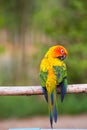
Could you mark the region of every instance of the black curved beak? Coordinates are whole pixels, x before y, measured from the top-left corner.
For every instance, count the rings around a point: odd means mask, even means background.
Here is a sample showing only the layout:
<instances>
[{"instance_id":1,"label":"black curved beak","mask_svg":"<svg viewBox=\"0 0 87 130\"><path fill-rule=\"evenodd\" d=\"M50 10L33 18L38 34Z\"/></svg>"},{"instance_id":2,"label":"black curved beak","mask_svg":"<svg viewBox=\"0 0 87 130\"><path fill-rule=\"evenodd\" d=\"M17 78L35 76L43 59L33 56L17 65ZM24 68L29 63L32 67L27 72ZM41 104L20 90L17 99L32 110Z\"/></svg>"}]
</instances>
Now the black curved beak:
<instances>
[{"instance_id":1,"label":"black curved beak","mask_svg":"<svg viewBox=\"0 0 87 130\"><path fill-rule=\"evenodd\" d=\"M59 60L63 60L67 57L64 55L57 58L61 59Z\"/></svg>"}]
</instances>

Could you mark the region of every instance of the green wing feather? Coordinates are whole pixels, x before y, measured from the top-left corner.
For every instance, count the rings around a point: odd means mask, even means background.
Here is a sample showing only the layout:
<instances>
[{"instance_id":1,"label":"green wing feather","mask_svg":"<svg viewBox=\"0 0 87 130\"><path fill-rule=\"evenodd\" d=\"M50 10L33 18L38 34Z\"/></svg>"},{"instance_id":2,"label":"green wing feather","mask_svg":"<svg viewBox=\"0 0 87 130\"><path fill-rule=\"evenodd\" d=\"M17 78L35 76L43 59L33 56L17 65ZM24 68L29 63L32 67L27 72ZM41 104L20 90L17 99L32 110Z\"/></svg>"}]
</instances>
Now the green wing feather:
<instances>
[{"instance_id":1,"label":"green wing feather","mask_svg":"<svg viewBox=\"0 0 87 130\"><path fill-rule=\"evenodd\" d=\"M62 66L54 66L53 69L54 67L54 71L57 77L57 85L61 83L66 76L67 78L67 73L66 68L65 68Z\"/></svg>"},{"instance_id":2,"label":"green wing feather","mask_svg":"<svg viewBox=\"0 0 87 130\"><path fill-rule=\"evenodd\" d=\"M46 86L47 77L48 73L46 70L46 72L40 71L40 74L39 74L41 86L44 87Z\"/></svg>"},{"instance_id":3,"label":"green wing feather","mask_svg":"<svg viewBox=\"0 0 87 130\"><path fill-rule=\"evenodd\" d=\"M54 71L57 77L57 85L60 85L61 95L61 103L64 99L64 97L66 93L67 85L68 84L67 81L67 71L65 67L61 66L54 66Z\"/></svg>"}]
</instances>

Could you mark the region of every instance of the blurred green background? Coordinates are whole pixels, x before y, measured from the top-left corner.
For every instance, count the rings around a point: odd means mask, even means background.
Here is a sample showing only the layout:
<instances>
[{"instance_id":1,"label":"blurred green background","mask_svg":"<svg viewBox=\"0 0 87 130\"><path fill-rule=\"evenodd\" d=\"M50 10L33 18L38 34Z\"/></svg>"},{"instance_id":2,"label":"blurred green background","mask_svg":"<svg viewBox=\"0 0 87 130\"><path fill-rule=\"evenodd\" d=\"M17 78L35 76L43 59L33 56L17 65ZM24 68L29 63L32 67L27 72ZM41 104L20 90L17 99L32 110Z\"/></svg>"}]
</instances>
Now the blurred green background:
<instances>
[{"instance_id":1,"label":"blurred green background","mask_svg":"<svg viewBox=\"0 0 87 130\"><path fill-rule=\"evenodd\" d=\"M87 83L87 0L34 0L36 1L30 0L0 0L0 85L2 86L21 85L19 86L26 85L31 85L33 86L40 85L39 78L39 65L42 58L49 47L55 45L60 44L66 47L69 54L65 62L66 62L68 70L68 84L74 84ZM48 114L47 105L43 97L39 98L41 96L33 96L27 97L22 96L18 97L17 95L16 97L8 96L10 97L2 96L0 98L0 118L24 117L28 117L38 115L44 115ZM87 113L87 94L70 94L65 97L64 103L61 103L58 96L58 108L59 114L74 114Z\"/></svg>"}]
</instances>

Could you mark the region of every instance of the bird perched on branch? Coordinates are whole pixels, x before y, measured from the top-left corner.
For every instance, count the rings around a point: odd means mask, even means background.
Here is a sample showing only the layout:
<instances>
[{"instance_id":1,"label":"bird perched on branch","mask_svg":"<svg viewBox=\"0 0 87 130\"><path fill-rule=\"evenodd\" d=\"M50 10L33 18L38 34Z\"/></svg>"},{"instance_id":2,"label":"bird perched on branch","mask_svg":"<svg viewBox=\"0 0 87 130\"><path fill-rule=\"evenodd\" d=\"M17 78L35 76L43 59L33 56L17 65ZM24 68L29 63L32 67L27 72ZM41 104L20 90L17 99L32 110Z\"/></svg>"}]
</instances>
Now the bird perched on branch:
<instances>
[{"instance_id":1,"label":"bird perched on branch","mask_svg":"<svg viewBox=\"0 0 87 130\"><path fill-rule=\"evenodd\" d=\"M67 81L67 72L65 63L63 61L66 57L68 53L67 52L67 51L63 46L57 45L55 46L54 46L50 48L49 49L42 60L40 66L40 81L43 91L45 98L48 104L49 111L49 115L50 119L51 128L53 128L53 119L55 123L56 122L57 122L58 115L57 108L57 95L58 89L56 88L60 88L61 98L61 102L63 102L64 97L66 93Z\"/></svg>"}]
</instances>

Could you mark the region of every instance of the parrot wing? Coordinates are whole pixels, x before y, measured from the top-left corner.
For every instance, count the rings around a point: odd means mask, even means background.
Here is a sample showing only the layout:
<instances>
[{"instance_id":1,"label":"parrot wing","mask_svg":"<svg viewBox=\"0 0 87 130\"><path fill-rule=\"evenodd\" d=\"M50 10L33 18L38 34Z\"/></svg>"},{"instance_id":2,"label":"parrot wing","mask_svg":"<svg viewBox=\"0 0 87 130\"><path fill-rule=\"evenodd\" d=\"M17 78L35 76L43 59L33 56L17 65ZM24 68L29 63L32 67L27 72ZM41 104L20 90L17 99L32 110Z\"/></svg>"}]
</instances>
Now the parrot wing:
<instances>
[{"instance_id":1,"label":"parrot wing","mask_svg":"<svg viewBox=\"0 0 87 130\"><path fill-rule=\"evenodd\" d=\"M48 71L45 72L41 71L40 72L40 80L42 88L42 90L44 94L46 100L48 103L48 96L46 87L46 83L48 74ZM53 92L51 95L51 100L53 105Z\"/></svg>"},{"instance_id":2,"label":"parrot wing","mask_svg":"<svg viewBox=\"0 0 87 130\"><path fill-rule=\"evenodd\" d=\"M40 78L40 81L44 95L47 102L48 102L48 96L46 88L46 84L48 72L46 71L47 72L40 71L40 76L39 74Z\"/></svg>"},{"instance_id":3,"label":"parrot wing","mask_svg":"<svg viewBox=\"0 0 87 130\"><path fill-rule=\"evenodd\" d=\"M67 77L66 77L64 78L63 79L63 80L60 85L61 93L61 102L63 102L65 94L66 94L67 84Z\"/></svg>"},{"instance_id":4,"label":"parrot wing","mask_svg":"<svg viewBox=\"0 0 87 130\"><path fill-rule=\"evenodd\" d=\"M67 73L66 66L54 66L54 71L57 77L57 85L60 85L61 95L61 102L63 102L65 94L66 94L67 84L68 84L67 81Z\"/></svg>"}]
</instances>

